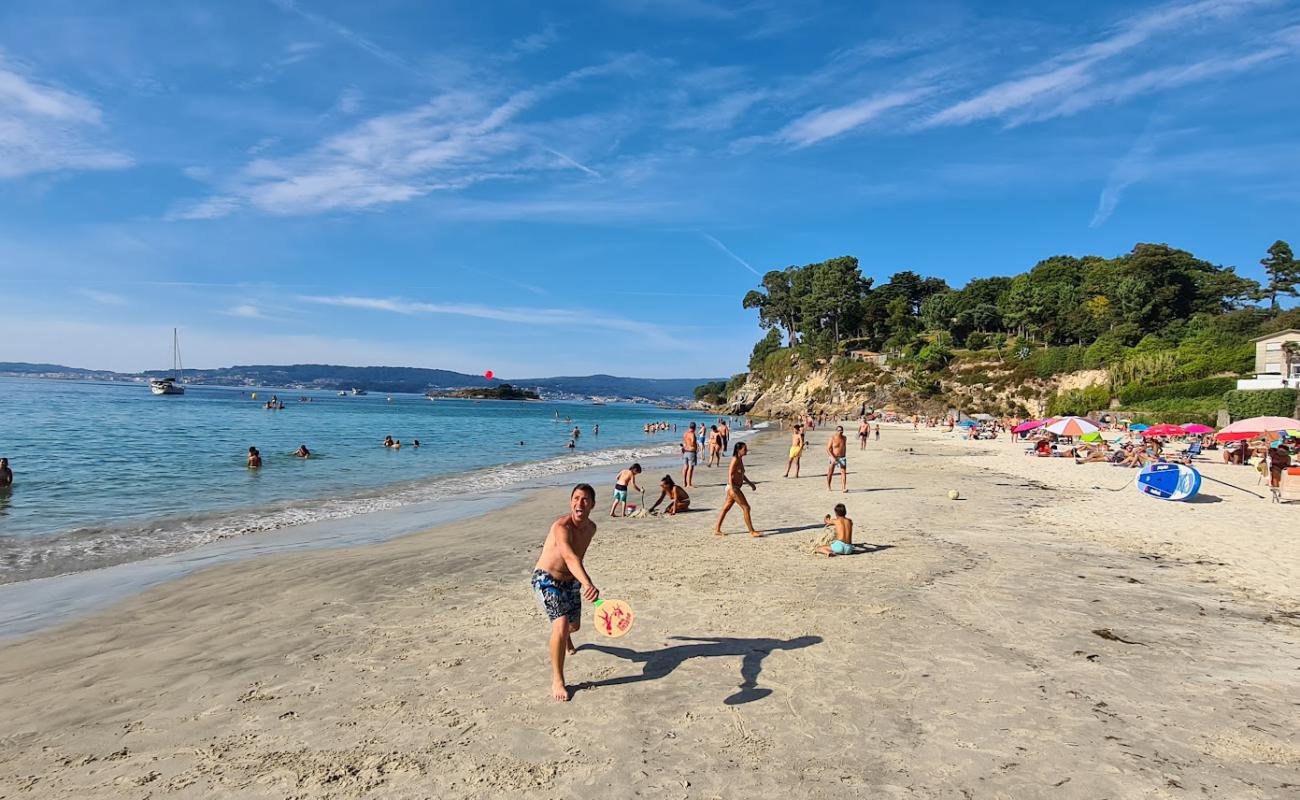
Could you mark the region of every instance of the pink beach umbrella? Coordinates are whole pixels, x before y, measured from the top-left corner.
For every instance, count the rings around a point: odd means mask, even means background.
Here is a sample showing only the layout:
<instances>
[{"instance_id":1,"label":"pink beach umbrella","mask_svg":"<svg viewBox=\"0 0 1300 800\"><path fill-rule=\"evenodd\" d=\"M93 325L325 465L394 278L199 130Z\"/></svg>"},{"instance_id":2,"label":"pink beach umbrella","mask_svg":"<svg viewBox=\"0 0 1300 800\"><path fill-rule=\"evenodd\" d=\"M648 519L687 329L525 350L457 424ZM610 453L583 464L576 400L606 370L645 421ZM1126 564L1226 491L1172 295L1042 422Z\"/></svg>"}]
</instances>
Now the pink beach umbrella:
<instances>
[{"instance_id":1,"label":"pink beach umbrella","mask_svg":"<svg viewBox=\"0 0 1300 800\"><path fill-rule=\"evenodd\" d=\"M1038 428L1046 424L1045 420L1032 420L1021 423L1012 429L1012 433L1020 433Z\"/></svg>"},{"instance_id":2,"label":"pink beach umbrella","mask_svg":"<svg viewBox=\"0 0 1300 800\"><path fill-rule=\"evenodd\" d=\"M1100 431L1100 425L1086 418L1074 416L1065 416L1047 425L1044 430L1059 436L1068 436L1072 437L1094 432Z\"/></svg>"},{"instance_id":3,"label":"pink beach umbrella","mask_svg":"<svg viewBox=\"0 0 1300 800\"><path fill-rule=\"evenodd\" d=\"M1222 428L1216 435L1216 439L1223 441L1235 441L1272 432L1278 432L1300 427L1300 420L1273 416L1256 417L1238 421Z\"/></svg>"},{"instance_id":4,"label":"pink beach umbrella","mask_svg":"<svg viewBox=\"0 0 1300 800\"><path fill-rule=\"evenodd\" d=\"M1189 434L1202 434L1213 433L1214 429L1212 427L1197 423L1192 423L1180 426Z\"/></svg>"},{"instance_id":5,"label":"pink beach umbrella","mask_svg":"<svg viewBox=\"0 0 1300 800\"><path fill-rule=\"evenodd\" d=\"M1145 437L1164 436L1180 436L1188 433L1187 429L1181 426L1169 424L1160 424L1151 427L1141 432L1141 435Z\"/></svg>"}]
</instances>

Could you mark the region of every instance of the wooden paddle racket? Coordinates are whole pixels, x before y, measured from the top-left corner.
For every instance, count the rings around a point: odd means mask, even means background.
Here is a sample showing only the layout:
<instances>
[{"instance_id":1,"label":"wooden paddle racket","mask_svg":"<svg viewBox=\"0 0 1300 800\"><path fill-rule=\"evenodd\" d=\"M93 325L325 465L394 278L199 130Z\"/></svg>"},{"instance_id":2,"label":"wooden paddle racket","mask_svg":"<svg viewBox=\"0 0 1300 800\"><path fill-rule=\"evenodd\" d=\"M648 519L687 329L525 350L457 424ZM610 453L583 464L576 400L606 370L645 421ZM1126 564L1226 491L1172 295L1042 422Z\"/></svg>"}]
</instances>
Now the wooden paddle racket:
<instances>
[{"instance_id":1,"label":"wooden paddle racket","mask_svg":"<svg viewBox=\"0 0 1300 800\"><path fill-rule=\"evenodd\" d=\"M603 635L612 638L617 638L626 634L631 630L634 620L634 615L630 606L622 600L614 600L598 599L593 604L593 624L597 631Z\"/></svg>"}]
</instances>

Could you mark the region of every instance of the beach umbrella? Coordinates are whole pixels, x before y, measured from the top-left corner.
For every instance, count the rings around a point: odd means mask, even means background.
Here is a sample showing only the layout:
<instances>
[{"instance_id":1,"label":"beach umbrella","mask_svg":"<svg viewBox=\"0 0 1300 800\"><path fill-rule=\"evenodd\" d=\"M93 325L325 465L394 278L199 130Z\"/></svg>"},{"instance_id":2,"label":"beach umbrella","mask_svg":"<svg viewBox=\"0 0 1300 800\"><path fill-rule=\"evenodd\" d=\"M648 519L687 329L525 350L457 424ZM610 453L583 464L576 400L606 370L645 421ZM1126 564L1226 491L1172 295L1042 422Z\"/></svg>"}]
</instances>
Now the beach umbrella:
<instances>
[{"instance_id":1,"label":"beach umbrella","mask_svg":"<svg viewBox=\"0 0 1300 800\"><path fill-rule=\"evenodd\" d=\"M1213 433L1214 429L1209 426L1197 423L1191 423L1180 426L1189 434L1200 434Z\"/></svg>"},{"instance_id":2,"label":"beach umbrella","mask_svg":"<svg viewBox=\"0 0 1300 800\"><path fill-rule=\"evenodd\" d=\"M1059 436L1080 436L1084 434L1100 431L1100 426L1091 420L1082 417L1072 416L1065 416L1045 426L1044 430Z\"/></svg>"},{"instance_id":3,"label":"beach umbrella","mask_svg":"<svg viewBox=\"0 0 1300 800\"><path fill-rule=\"evenodd\" d=\"M1273 432L1278 432L1296 428L1300 428L1300 419L1270 416L1245 419L1235 422L1223 428L1215 435L1219 441L1235 441L1251 438Z\"/></svg>"},{"instance_id":4,"label":"beach umbrella","mask_svg":"<svg viewBox=\"0 0 1300 800\"><path fill-rule=\"evenodd\" d=\"M1044 425L1046 421L1037 421L1031 420L1020 424L1012 429L1012 433L1020 433L1038 428Z\"/></svg>"},{"instance_id":5,"label":"beach umbrella","mask_svg":"<svg viewBox=\"0 0 1300 800\"><path fill-rule=\"evenodd\" d=\"M965 427L976 427L977 423L971 420L965 420L957 424L960 426Z\"/></svg>"},{"instance_id":6,"label":"beach umbrella","mask_svg":"<svg viewBox=\"0 0 1300 800\"><path fill-rule=\"evenodd\" d=\"M1157 436L1177 436L1184 435L1189 432L1181 426L1169 424L1161 424L1147 428L1144 432L1143 430L1141 435L1150 437Z\"/></svg>"},{"instance_id":7,"label":"beach umbrella","mask_svg":"<svg viewBox=\"0 0 1300 800\"><path fill-rule=\"evenodd\" d=\"M1129 431L1136 431L1140 432L1146 430L1151 426L1141 423L1129 425Z\"/></svg>"}]
</instances>

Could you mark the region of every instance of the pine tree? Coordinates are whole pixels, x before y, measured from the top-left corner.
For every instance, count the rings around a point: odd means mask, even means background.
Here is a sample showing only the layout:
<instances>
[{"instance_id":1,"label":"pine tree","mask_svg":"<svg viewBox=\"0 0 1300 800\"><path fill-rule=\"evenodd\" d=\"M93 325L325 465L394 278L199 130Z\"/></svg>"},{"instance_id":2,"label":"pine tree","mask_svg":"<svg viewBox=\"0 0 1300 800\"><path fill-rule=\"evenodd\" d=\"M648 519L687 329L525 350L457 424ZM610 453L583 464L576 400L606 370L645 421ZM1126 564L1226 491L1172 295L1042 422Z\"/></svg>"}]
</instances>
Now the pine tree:
<instances>
[{"instance_id":1,"label":"pine tree","mask_svg":"<svg viewBox=\"0 0 1300 800\"><path fill-rule=\"evenodd\" d=\"M1296 288L1300 280L1300 263L1294 257L1291 248L1287 242L1278 239L1268 250L1269 256L1260 261L1266 272L1267 280L1263 287L1261 298L1267 297L1270 301L1270 310L1274 313L1279 312L1278 295L1283 294L1295 296L1300 293Z\"/></svg>"}]
</instances>

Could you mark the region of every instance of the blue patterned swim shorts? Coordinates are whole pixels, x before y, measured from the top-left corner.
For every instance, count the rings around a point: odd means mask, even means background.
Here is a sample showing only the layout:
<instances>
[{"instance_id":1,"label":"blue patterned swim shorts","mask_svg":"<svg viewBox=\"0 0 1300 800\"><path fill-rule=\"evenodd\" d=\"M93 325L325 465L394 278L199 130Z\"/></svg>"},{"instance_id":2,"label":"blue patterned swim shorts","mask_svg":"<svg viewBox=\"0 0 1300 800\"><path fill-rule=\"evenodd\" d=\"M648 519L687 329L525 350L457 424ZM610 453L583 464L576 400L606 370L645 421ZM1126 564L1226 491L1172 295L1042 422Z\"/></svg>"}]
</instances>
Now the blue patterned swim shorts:
<instances>
[{"instance_id":1,"label":"blue patterned swim shorts","mask_svg":"<svg viewBox=\"0 0 1300 800\"><path fill-rule=\"evenodd\" d=\"M531 580L531 585L539 605L546 614L549 620L553 622L561 617L567 617L570 624L577 627L580 623L582 596L580 583L577 579L559 580L545 570L539 568L534 570Z\"/></svg>"}]
</instances>

